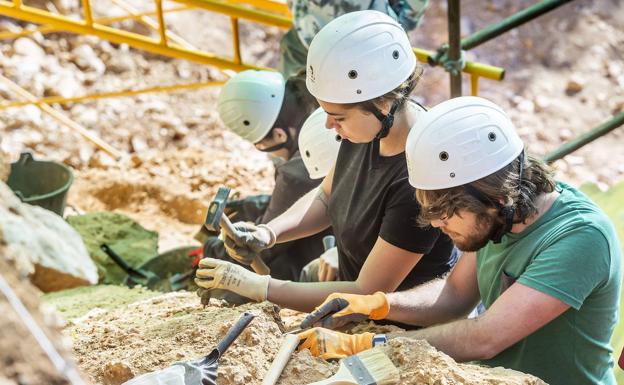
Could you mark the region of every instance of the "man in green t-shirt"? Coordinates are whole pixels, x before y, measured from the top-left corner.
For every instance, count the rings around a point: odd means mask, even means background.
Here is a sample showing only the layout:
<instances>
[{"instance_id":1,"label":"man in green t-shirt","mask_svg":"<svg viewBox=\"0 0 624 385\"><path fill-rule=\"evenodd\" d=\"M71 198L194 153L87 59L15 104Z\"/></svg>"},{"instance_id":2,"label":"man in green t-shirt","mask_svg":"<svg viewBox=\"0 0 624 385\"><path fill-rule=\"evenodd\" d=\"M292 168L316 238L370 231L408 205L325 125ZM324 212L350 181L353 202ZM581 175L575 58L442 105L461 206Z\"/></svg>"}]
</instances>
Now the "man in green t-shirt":
<instances>
[{"instance_id":1,"label":"man in green t-shirt","mask_svg":"<svg viewBox=\"0 0 624 385\"><path fill-rule=\"evenodd\" d=\"M416 287L406 292L365 296L333 294L314 312L303 321L302 327L317 325L333 328L360 318L387 319L426 327L418 330L380 335L369 333L349 335L318 327L301 332L302 348L309 348L313 354L328 358L337 358L356 353L393 337L422 338L459 361L480 361L491 366L503 366L536 375L551 384L614 384L612 349L609 342L616 324L622 275L620 248L613 226L601 210L579 191L563 183L556 183L546 165L525 153L523 144L506 114L495 104L478 97L459 97L442 103L426 113L410 131L406 150L410 182L416 189L416 196L422 207L419 222L439 228L449 235L464 254L448 277ZM475 318L465 318L480 300L487 310Z\"/></svg>"}]
</instances>

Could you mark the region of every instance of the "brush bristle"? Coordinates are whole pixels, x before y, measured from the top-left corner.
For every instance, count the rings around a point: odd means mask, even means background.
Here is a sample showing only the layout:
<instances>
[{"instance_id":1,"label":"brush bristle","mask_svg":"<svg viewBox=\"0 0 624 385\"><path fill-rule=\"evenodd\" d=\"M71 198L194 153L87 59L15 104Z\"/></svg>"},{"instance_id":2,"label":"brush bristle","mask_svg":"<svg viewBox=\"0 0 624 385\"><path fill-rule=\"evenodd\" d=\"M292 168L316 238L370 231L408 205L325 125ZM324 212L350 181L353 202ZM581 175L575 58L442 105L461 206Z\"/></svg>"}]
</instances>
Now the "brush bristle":
<instances>
[{"instance_id":1,"label":"brush bristle","mask_svg":"<svg viewBox=\"0 0 624 385\"><path fill-rule=\"evenodd\" d=\"M375 380L377 385L392 385L398 383L400 377L400 373L398 369L388 357L385 353L378 349L370 349L358 354L357 355L369 373Z\"/></svg>"}]
</instances>

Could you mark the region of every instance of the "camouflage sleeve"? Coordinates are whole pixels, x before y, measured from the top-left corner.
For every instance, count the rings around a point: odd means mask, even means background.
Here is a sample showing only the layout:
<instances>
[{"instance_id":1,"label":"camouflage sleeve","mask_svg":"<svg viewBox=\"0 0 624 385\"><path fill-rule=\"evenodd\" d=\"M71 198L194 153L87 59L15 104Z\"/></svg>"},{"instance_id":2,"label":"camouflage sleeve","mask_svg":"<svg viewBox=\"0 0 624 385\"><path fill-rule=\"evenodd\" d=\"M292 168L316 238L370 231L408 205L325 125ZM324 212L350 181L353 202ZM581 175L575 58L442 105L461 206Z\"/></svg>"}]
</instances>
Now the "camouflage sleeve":
<instances>
[{"instance_id":1,"label":"camouflage sleeve","mask_svg":"<svg viewBox=\"0 0 624 385\"><path fill-rule=\"evenodd\" d=\"M391 9L394 11L397 17L397 21L401 24L406 31L410 31L416 28L419 24L423 16L428 5L429 0L397 0L393 1L389 1Z\"/></svg>"}]
</instances>

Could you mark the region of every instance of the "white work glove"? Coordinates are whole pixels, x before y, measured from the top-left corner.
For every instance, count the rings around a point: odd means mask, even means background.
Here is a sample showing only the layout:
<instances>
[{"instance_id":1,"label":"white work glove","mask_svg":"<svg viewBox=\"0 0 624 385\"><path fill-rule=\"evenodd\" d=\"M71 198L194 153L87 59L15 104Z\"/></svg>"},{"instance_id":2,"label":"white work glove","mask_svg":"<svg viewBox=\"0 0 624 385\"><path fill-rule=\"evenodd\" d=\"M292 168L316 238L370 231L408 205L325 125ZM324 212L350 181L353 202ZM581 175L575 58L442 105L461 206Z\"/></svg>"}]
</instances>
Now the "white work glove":
<instances>
[{"instance_id":1,"label":"white work glove","mask_svg":"<svg viewBox=\"0 0 624 385\"><path fill-rule=\"evenodd\" d=\"M237 232L238 240L241 244L240 247L236 242L236 240L229 237L223 228L221 230L221 236L224 241L225 250L232 258L242 264L250 265L259 252L265 249L270 248L276 243L276 236L273 230L264 224L256 225L245 222L238 222L233 225Z\"/></svg>"},{"instance_id":2,"label":"white work glove","mask_svg":"<svg viewBox=\"0 0 624 385\"><path fill-rule=\"evenodd\" d=\"M199 263L199 267L196 273L195 283L201 288L206 289L222 289L230 291L247 298L260 302L267 300L268 287L271 276L262 276L248 270L242 266L229 262L211 258L204 258Z\"/></svg>"},{"instance_id":3,"label":"white work glove","mask_svg":"<svg viewBox=\"0 0 624 385\"><path fill-rule=\"evenodd\" d=\"M320 257L318 273L318 278L320 282L331 281L335 281L337 277L338 267L339 266L338 259L338 252L337 247L332 247L324 252Z\"/></svg>"}]
</instances>

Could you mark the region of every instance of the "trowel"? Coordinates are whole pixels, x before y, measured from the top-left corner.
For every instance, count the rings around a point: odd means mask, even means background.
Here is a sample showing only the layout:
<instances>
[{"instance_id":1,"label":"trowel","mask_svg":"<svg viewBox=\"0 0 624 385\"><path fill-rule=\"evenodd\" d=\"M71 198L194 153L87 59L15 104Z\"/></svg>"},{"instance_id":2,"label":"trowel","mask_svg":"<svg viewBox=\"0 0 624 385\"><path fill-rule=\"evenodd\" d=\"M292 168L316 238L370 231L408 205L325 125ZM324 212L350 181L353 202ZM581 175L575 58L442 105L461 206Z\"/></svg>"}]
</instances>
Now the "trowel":
<instances>
[{"instance_id":1,"label":"trowel","mask_svg":"<svg viewBox=\"0 0 624 385\"><path fill-rule=\"evenodd\" d=\"M256 316L250 313L244 313L238 320L229 330L226 335L211 352L211 353L201 359L192 361L180 362L174 364L168 368L142 375L124 383L121 385L216 385L217 372L219 359L233 342Z\"/></svg>"}]
</instances>

